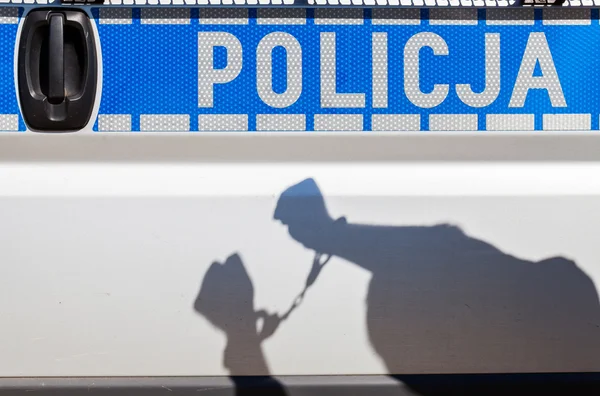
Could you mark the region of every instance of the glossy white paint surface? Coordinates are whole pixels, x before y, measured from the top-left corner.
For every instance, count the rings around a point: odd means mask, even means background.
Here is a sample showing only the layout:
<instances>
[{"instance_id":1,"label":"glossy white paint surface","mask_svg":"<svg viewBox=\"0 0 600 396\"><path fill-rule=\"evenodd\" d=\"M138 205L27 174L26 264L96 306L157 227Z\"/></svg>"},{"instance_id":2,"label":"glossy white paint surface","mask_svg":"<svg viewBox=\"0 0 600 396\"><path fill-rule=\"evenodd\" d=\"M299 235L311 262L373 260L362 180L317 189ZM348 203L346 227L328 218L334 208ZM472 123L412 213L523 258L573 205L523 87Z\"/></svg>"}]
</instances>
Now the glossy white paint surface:
<instances>
[{"instance_id":1,"label":"glossy white paint surface","mask_svg":"<svg viewBox=\"0 0 600 396\"><path fill-rule=\"evenodd\" d=\"M301 163L297 162L257 163L59 162L37 162L12 160L0 163L0 312L2 323L0 346L0 376L101 376L228 375L223 365L224 335L192 309L200 284L210 264L238 252L254 285L254 307L283 313L303 286L314 254L290 237L284 225L272 219L278 196L287 187L308 177L316 179L332 217L347 216L349 223L398 226L433 225L445 222L459 226L467 235L485 241L508 254L534 262L558 255L573 261L597 285L600 280L600 253L596 236L600 221L600 165L595 162L477 162ZM380 374L388 371L369 340L365 302L371 274L353 263L334 257L308 292L303 303L262 346L271 374ZM573 339L591 351L580 358L548 359L544 351L558 342L541 326L527 330L541 342L529 353L515 348L521 341L500 346L502 359L476 360L439 349L419 351L420 358L402 363L408 372L581 371L600 370L600 356L596 354L600 330ZM474 326L488 326L475 318L447 336L447 344L469 342ZM436 315L446 321L456 317L449 309L422 311L424 323ZM493 301L479 301L471 295L466 305L496 306ZM471 274L473 282L494 282L482 274ZM404 328L401 320L390 329L390 338ZM249 362L246 374L265 374ZM510 323L496 323L489 327L492 331ZM414 300L413 308L432 301ZM514 341L526 335L514 333ZM404 337L397 342L411 344Z\"/></svg>"}]
</instances>

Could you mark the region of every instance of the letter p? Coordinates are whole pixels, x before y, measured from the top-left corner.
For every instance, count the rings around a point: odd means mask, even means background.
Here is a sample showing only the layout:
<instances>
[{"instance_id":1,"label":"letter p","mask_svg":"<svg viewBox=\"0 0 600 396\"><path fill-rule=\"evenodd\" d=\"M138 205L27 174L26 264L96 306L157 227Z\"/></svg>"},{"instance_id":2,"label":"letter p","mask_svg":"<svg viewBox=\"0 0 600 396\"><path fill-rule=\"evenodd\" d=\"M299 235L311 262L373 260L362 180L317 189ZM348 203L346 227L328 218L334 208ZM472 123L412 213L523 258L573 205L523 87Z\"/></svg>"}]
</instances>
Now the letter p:
<instances>
[{"instance_id":1,"label":"letter p","mask_svg":"<svg viewBox=\"0 0 600 396\"><path fill-rule=\"evenodd\" d=\"M240 41L232 34L225 32L198 32L198 107L203 108L212 108L214 104L214 85L228 83L235 79L239 74L242 68L242 47ZM214 64L214 47L225 47L227 52L227 63L225 67L220 69L215 69Z\"/></svg>"}]
</instances>

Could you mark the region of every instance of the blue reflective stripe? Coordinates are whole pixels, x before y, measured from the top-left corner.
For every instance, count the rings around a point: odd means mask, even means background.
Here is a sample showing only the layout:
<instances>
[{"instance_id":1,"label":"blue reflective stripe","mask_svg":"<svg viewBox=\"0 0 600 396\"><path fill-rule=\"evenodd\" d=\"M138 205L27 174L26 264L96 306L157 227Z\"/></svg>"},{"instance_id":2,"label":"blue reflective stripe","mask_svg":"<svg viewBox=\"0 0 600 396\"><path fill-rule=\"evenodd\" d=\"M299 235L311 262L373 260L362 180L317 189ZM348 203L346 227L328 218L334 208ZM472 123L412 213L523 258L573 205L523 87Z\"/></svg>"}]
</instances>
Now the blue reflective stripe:
<instances>
[{"instance_id":1,"label":"blue reflective stripe","mask_svg":"<svg viewBox=\"0 0 600 396\"><path fill-rule=\"evenodd\" d=\"M12 16L14 11L16 11L15 15L22 16L23 9L10 7L8 8L0 8L1 16L4 20L0 25L0 125L0 133L5 131L4 125L13 125L12 121L6 124L6 119L18 118L18 131L25 131L25 125L20 113L16 95L14 69L14 55L15 51L16 35L18 27L18 19L14 21L12 19L8 20L8 15ZM16 131L11 126L10 131Z\"/></svg>"},{"instance_id":2,"label":"blue reflective stripe","mask_svg":"<svg viewBox=\"0 0 600 396\"><path fill-rule=\"evenodd\" d=\"M363 130L372 130L372 114L419 114L420 130L430 130L431 114L476 115L476 128L480 130L490 129L493 124L486 115L533 114L533 127L538 130L550 125L550 121L544 122L544 114L583 114L582 125L598 130L600 86L593 74L600 67L600 26L598 22L598 10L591 10L590 24L584 25L544 25L543 9L533 10L535 17L530 25L498 25L486 23L486 10L477 10L477 18L472 25L437 25L429 19L431 10L421 9L419 25L381 25L372 23L370 10L362 10L363 18L360 25L316 25L313 8L306 10L307 16L305 25L265 25L257 23L257 10L249 10L248 25L209 25L199 23L199 9L190 9L190 24L141 24L140 9L133 9L131 24L98 24L103 54L103 87L100 114L130 114L132 131L140 130L140 114L185 114L190 116L190 131L198 131L198 114L243 114L248 116L248 130L255 131L257 114L306 114L306 130L315 130L314 115L319 114L362 114ZM302 47L302 94L296 103L284 109L270 107L259 98L256 85L256 49L260 39L272 32L287 32L296 38ZM214 108L198 108L198 35L200 31L230 32L241 42L243 50L243 66L240 75L229 83L214 85ZM529 36L533 32L543 32L546 36L568 107L552 107L548 92L542 89L531 89L522 109L508 106ZM404 91L404 47L409 38L420 32L433 32L442 37L448 45L449 56L434 56L431 48L422 48L420 55L420 87L422 92L430 92L436 84L449 84L449 95L440 105L430 109L421 108L410 102ZM320 32L335 32L337 39L337 93L364 93L366 108L322 108L320 94ZM474 92L481 92L485 86L485 33L500 33L501 83L500 94L491 105L481 108L469 107L456 94L455 84L470 84ZM371 45L373 32L386 32L388 36L388 108L372 108ZM273 90L280 93L285 87L285 51L273 51ZM216 51L215 68L224 67L223 52ZM561 119L553 118L554 125L560 125ZM98 9L93 9L94 17L99 18ZM504 118L493 118L495 123Z\"/></svg>"}]
</instances>

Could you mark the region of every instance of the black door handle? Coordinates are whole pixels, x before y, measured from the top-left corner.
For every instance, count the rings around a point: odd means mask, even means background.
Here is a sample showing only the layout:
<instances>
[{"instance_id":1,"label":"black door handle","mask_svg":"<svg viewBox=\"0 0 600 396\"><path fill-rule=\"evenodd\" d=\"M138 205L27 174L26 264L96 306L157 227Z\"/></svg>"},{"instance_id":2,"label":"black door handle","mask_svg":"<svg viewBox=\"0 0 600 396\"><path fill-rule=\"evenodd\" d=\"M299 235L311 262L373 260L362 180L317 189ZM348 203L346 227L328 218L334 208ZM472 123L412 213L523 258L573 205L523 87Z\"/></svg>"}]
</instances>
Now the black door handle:
<instances>
[{"instance_id":1,"label":"black door handle","mask_svg":"<svg viewBox=\"0 0 600 396\"><path fill-rule=\"evenodd\" d=\"M48 62L49 78L48 101L52 104L59 104L65 99L64 78L64 18L62 14L51 14L49 20L49 57Z\"/></svg>"},{"instance_id":2,"label":"black door handle","mask_svg":"<svg viewBox=\"0 0 600 396\"><path fill-rule=\"evenodd\" d=\"M83 129L90 120L96 96L97 73L95 40L88 16L80 10L44 9L30 12L26 17L21 33L18 55L18 86L20 103L24 120L30 129L40 131L71 131Z\"/></svg>"}]
</instances>

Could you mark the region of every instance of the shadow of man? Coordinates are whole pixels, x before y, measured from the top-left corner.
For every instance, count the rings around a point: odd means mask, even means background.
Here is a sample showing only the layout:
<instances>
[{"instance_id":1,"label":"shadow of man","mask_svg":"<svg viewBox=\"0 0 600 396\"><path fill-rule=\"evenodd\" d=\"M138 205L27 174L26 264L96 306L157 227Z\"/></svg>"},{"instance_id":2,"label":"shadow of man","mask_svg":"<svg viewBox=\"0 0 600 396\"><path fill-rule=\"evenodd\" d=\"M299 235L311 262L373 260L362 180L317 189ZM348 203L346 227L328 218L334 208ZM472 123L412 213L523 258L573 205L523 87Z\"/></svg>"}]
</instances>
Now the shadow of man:
<instances>
[{"instance_id":1,"label":"shadow of man","mask_svg":"<svg viewBox=\"0 0 600 396\"><path fill-rule=\"evenodd\" d=\"M558 257L536 262L526 261L507 254L486 242L470 237L457 227L445 224L432 226L374 226L348 223L344 217L334 221L327 211L324 199L314 180L307 179L289 188L281 194L273 217L287 226L290 236L307 248L323 254L337 256L370 271L372 275L368 289L366 321L370 342L385 364L389 373L404 381L412 379L423 394L435 394L426 390L428 385L404 374L559 372L567 368L571 371L597 371L600 365L600 311L597 292L591 279L571 261ZM441 394L452 394L447 389ZM465 394L464 389L456 394Z\"/></svg>"},{"instance_id":2,"label":"shadow of man","mask_svg":"<svg viewBox=\"0 0 600 396\"><path fill-rule=\"evenodd\" d=\"M263 311L256 311L254 307L254 288L241 259L239 255L233 254L222 264L216 262L212 264L203 279L199 293L194 303L194 309L225 334L227 339L223 363L230 373L230 378L234 382L236 395L243 396L259 394L269 396L285 396L286 392L280 383L269 375L270 371L262 349L262 342L273 334L279 322L275 315L269 315ZM263 323L261 329L257 329L257 324L259 320ZM257 377L255 373L263 373Z\"/></svg>"}]
</instances>

